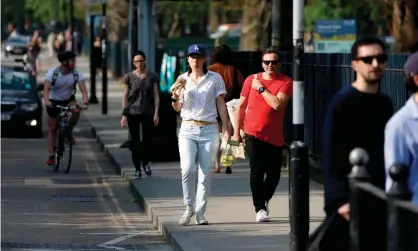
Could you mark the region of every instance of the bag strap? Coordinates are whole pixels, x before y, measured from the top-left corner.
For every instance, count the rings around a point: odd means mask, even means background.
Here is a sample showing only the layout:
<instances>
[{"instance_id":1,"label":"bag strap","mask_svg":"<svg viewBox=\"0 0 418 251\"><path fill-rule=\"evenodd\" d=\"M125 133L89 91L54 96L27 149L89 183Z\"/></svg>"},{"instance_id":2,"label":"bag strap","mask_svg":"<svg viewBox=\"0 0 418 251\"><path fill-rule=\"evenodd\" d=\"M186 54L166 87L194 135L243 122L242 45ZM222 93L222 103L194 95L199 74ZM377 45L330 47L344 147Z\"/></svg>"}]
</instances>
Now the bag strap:
<instances>
[{"instance_id":1,"label":"bag strap","mask_svg":"<svg viewBox=\"0 0 418 251\"><path fill-rule=\"evenodd\" d=\"M59 67L57 67L55 68L53 73L52 78L51 86L54 86L55 84L61 69L60 65Z\"/></svg>"},{"instance_id":2,"label":"bag strap","mask_svg":"<svg viewBox=\"0 0 418 251\"><path fill-rule=\"evenodd\" d=\"M75 88L77 84L79 79L79 75L77 71L73 70L72 73L73 73L74 81L74 88Z\"/></svg>"},{"instance_id":3,"label":"bag strap","mask_svg":"<svg viewBox=\"0 0 418 251\"><path fill-rule=\"evenodd\" d=\"M77 71L75 70L72 71L74 80L73 89L73 95L75 95L77 88L76 90L76 86L77 84L79 79L79 75Z\"/></svg>"}]
</instances>

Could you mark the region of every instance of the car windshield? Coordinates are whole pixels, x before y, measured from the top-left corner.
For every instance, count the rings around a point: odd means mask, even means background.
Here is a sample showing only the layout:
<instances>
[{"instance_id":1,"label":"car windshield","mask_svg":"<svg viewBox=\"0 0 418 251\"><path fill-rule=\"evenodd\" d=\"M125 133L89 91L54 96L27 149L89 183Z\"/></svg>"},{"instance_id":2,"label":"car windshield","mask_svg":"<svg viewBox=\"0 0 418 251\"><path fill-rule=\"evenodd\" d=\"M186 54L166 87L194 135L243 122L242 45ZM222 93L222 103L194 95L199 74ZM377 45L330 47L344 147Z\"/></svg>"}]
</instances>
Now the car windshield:
<instances>
[{"instance_id":1,"label":"car windshield","mask_svg":"<svg viewBox=\"0 0 418 251\"><path fill-rule=\"evenodd\" d=\"M8 69L2 68L1 71L1 89L4 90L30 90L32 86L27 72L18 72L12 71Z\"/></svg>"},{"instance_id":2,"label":"car windshield","mask_svg":"<svg viewBox=\"0 0 418 251\"><path fill-rule=\"evenodd\" d=\"M8 39L7 42L12 43L26 43L26 39L22 37L12 37Z\"/></svg>"}]
</instances>

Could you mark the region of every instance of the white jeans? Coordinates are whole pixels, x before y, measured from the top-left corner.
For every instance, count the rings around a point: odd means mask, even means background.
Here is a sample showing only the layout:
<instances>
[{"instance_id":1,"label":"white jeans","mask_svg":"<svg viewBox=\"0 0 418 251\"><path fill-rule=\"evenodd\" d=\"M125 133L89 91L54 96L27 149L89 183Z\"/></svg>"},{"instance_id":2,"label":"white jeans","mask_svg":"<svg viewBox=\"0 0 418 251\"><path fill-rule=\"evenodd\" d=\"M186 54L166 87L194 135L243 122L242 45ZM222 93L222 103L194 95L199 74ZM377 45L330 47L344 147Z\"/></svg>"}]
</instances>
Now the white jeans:
<instances>
[{"instance_id":1,"label":"white jeans","mask_svg":"<svg viewBox=\"0 0 418 251\"><path fill-rule=\"evenodd\" d=\"M196 211L203 213L206 211L207 199L209 195L212 171L219 143L219 137L218 124L214 124L205 126L200 126L182 123L179 134L179 144L180 162L182 177L183 196L185 205L192 206L196 200ZM197 194L195 190L196 162L196 157L198 161L198 177Z\"/></svg>"}]
</instances>

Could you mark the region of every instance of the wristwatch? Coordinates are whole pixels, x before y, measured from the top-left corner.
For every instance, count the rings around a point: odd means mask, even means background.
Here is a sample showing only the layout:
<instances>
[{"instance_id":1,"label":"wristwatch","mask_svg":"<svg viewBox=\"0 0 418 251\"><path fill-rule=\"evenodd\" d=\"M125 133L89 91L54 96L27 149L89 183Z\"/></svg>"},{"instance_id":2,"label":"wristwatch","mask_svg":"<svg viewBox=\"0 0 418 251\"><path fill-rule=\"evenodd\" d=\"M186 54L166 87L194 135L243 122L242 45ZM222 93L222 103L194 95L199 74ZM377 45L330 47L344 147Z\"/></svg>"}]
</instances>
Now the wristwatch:
<instances>
[{"instance_id":1,"label":"wristwatch","mask_svg":"<svg viewBox=\"0 0 418 251\"><path fill-rule=\"evenodd\" d=\"M180 100L172 97L171 96L171 101L174 102L178 102Z\"/></svg>"},{"instance_id":2,"label":"wristwatch","mask_svg":"<svg viewBox=\"0 0 418 251\"><path fill-rule=\"evenodd\" d=\"M260 87L258 90L258 91L260 94L264 92L265 90L265 88L264 87Z\"/></svg>"}]
</instances>

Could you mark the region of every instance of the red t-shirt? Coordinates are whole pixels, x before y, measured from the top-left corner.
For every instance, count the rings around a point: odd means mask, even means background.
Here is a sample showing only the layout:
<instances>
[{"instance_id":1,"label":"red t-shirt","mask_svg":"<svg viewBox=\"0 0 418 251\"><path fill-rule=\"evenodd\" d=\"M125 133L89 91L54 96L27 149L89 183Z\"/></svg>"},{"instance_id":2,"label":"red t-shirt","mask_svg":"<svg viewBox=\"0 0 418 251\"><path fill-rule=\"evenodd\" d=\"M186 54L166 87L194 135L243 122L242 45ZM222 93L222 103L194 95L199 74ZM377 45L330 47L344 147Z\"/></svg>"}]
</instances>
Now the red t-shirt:
<instances>
[{"instance_id":1,"label":"red t-shirt","mask_svg":"<svg viewBox=\"0 0 418 251\"><path fill-rule=\"evenodd\" d=\"M262 95L256 90L251 87L255 74L251 74L245 81L240 95L246 97L248 101L247 110L244 117L244 131L246 134L254 136L260 140L264 141L276 146L284 146L283 127L283 121L285 113L285 108L282 108L276 111L267 103ZM268 92L276 96L280 92L288 96L292 96L292 79L286 75L280 74L276 79L270 80L266 80L262 78L262 73L258 73L257 78Z\"/></svg>"}]
</instances>

